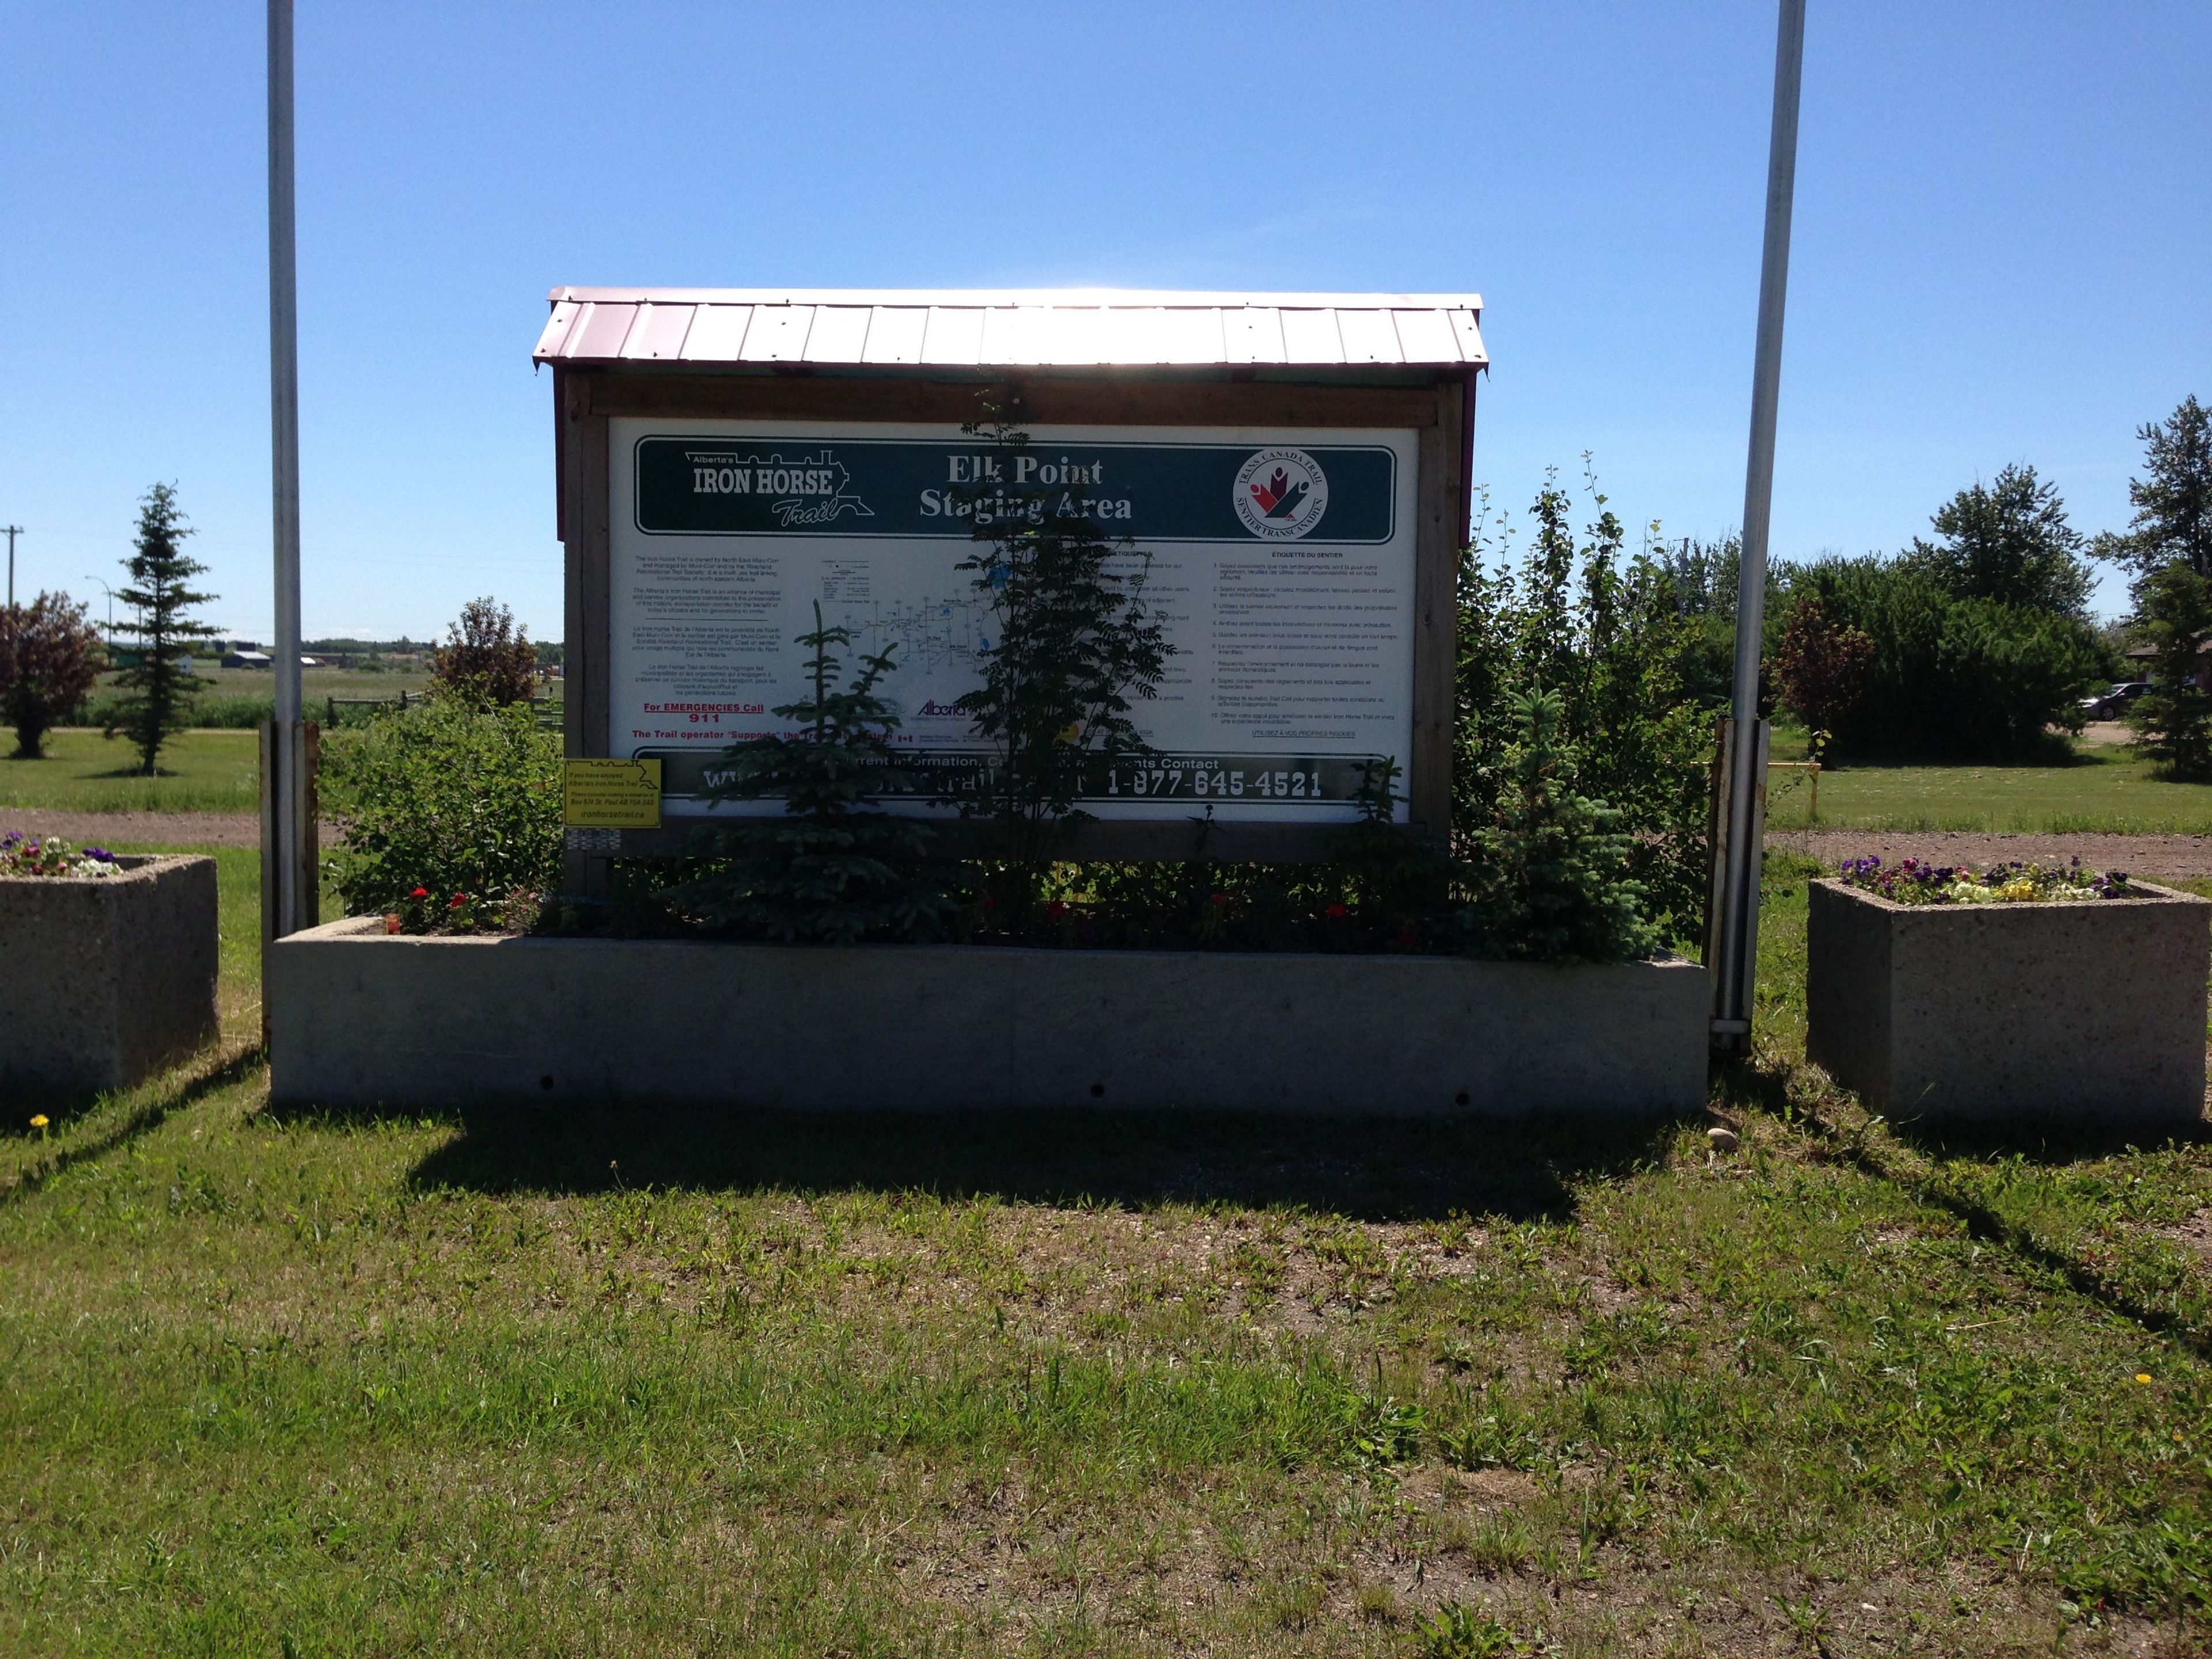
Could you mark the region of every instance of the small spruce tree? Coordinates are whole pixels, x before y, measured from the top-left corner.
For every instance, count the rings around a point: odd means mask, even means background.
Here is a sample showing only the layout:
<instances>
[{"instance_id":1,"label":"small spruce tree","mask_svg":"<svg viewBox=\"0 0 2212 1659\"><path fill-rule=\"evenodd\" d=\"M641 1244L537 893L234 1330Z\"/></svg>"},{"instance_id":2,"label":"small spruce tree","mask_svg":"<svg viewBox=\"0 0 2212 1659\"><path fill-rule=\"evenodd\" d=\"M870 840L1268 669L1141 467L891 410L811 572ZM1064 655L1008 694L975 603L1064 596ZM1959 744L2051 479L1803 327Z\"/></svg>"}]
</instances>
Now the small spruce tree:
<instances>
[{"instance_id":1,"label":"small spruce tree","mask_svg":"<svg viewBox=\"0 0 2212 1659\"><path fill-rule=\"evenodd\" d=\"M1518 959L1616 961L1647 957L1662 945L1660 930L1644 919L1641 887L1629 878L1632 846L1617 811L1578 791L1577 750L1564 737L1564 704L1559 693L1547 690L1513 699L1516 738L1502 758L1492 822L1477 836L1468 879L1470 899L1461 919L1475 954Z\"/></svg>"},{"instance_id":2,"label":"small spruce tree","mask_svg":"<svg viewBox=\"0 0 2212 1659\"><path fill-rule=\"evenodd\" d=\"M0 713L16 732L18 758L41 758L44 735L79 705L94 685L101 659L99 635L87 617L87 607L62 593L40 593L32 605L0 610Z\"/></svg>"},{"instance_id":3,"label":"small spruce tree","mask_svg":"<svg viewBox=\"0 0 2212 1659\"><path fill-rule=\"evenodd\" d=\"M917 792L918 781L890 743L899 719L876 689L895 667L892 651L860 657L860 673L846 684L840 652L854 643L847 629L823 626L817 603L814 629L796 641L810 649L811 697L772 711L803 727L799 737L764 736L728 750L729 773L708 794L714 800L781 798L784 816L714 825L697 832L711 866L691 881L663 892L663 902L710 927L755 938L835 944L933 938L957 907L945 871L928 859L929 826L871 807L873 799Z\"/></svg>"},{"instance_id":4,"label":"small spruce tree","mask_svg":"<svg viewBox=\"0 0 2212 1659\"><path fill-rule=\"evenodd\" d=\"M215 630L189 613L216 596L191 590L188 584L208 567L182 553L181 544L190 533L172 486L156 483L143 499L134 554L125 562L130 584L117 595L134 613L118 630L136 636L138 660L118 677L116 684L125 694L112 713L106 735L125 735L139 753L141 775L154 775L160 750L171 736L191 725L192 707L204 685L187 669L194 641L213 636Z\"/></svg>"},{"instance_id":5,"label":"small spruce tree","mask_svg":"<svg viewBox=\"0 0 2212 1659\"><path fill-rule=\"evenodd\" d=\"M1149 556L1102 535L1097 521L1073 507L1064 487L1018 487L1030 435L994 411L963 429L986 442L978 482L953 490L959 510L970 517L978 550L960 565L994 619L994 638L982 654L981 684L953 704L995 752L985 775L959 798L963 813L994 822L1008 862L997 896L1017 926L1033 905L1067 833L1090 817L1078 807L1087 769L1115 757L1147 752L1130 715L1134 702L1155 696L1169 650L1161 623L1143 603Z\"/></svg>"}]
</instances>

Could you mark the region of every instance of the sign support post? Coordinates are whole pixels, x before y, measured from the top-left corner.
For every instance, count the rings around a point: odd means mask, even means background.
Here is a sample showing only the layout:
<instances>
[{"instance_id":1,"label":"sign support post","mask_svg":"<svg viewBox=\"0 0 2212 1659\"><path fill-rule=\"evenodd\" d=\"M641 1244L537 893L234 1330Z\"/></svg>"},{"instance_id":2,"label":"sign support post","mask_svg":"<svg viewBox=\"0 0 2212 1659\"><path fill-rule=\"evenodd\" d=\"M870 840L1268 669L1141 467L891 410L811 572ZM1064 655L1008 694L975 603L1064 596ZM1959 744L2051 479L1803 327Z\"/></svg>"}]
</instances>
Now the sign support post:
<instances>
[{"instance_id":1,"label":"sign support post","mask_svg":"<svg viewBox=\"0 0 2212 1659\"><path fill-rule=\"evenodd\" d=\"M274 719L264 730L262 755L264 983L266 987L272 942L314 924L318 918L313 775L315 732L301 720L300 535L292 0L269 0L267 13L268 170L274 580Z\"/></svg>"},{"instance_id":2,"label":"sign support post","mask_svg":"<svg viewBox=\"0 0 2212 1659\"><path fill-rule=\"evenodd\" d=\"M1716 1051L1735 1054L1748 1051L1756 973L1756 939L1763 832L1765 727L1759 716L1759 693L1779 382L1803 51L1806 0L1780 0L1760 291L1737 605L1733 706L1726 756L1729 770L1717 885L1718 912L1714 930L1712 1041Z\"/></svg>"}]
</instances>

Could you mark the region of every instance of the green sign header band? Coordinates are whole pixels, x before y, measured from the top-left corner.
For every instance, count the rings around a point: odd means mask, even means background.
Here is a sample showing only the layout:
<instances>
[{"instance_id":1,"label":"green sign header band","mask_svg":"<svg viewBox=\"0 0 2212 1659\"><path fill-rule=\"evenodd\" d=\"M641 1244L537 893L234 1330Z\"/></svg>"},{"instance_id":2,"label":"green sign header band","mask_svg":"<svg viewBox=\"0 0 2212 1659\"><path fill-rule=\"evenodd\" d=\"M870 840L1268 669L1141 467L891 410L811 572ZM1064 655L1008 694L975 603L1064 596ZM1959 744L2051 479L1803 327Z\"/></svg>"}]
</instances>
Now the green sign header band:
<instances>
[{"instance_id":1,"label":"green sign header band","mask_svg":"<svg viewBox=\"0 0 2212 1659\"><path fill-rule=\"evenodd\" d=\"M635 442L635 526L648 535L969 538L978 515L1019 514L1042 491L1059 512L1095 519L1109 540L1382 544L1394 534L1395 455L1385 447L1037 442L1017 454L966 441L651 435Z\"/></svg>"}]
</instances>

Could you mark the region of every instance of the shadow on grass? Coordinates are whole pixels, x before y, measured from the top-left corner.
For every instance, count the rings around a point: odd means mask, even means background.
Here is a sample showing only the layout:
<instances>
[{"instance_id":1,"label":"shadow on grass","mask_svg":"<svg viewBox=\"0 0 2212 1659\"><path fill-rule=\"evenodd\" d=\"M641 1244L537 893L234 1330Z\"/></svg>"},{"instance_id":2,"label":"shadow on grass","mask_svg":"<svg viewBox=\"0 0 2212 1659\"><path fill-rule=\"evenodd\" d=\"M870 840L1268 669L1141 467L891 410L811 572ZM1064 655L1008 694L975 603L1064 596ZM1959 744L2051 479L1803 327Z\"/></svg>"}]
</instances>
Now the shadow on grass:
<instances>
[{"instance_id":1,"label":"shadow on grass","mask_svg":"<svg viewBox=\"0 0 2212 1659\"><path fill-rule=\"evenodd\" d=\"M1455 1212L1530 1220L1570 1217L1579 1182L1626 1174L1659 1161L1678 1125L1673 1121L1322 1118L1192 1112L1048 1111L848 1115L613 1105L588 1107L474 1107L446 1115L462 1132L411 1172L416 1188L594 1194L625 1188L931 1191L949 1198L993 1196L1013 1201L1139 1206L1161 1201L1300 1208L1371 1220L1441 1219ZM293 1121L362 1121L307 1111Z\"/></svg>"},{"instance_id":2,"label":"shadow on grass","mask_svg":"<svg viewBox=\"0 0 2212 1659\"><path fill-rule=\"evenodd\" d=\"M2004 1126L1923 1119L1899 1124L1876 1116L1844 1122L1827 1106L1795 1101L1785 1067L1745 1062L1722 1073L1722 1096L1726 1103L1785 1117L1814 1137L1830 1156L1929 1208L1948 1213L1977 1241L2005 1250L2024 1266L2041 1272L2097 1305L2212 1364L2212 1329L2141 1295L2087 1258L2051 1241L2006 1215L1945 1166L1960 1163L1979 1164L2016 1157L2027 1163L2052 1166L2084 1162L2167 1146L2212 1143L2212 1125L2201 1121L2151 1131L2147 1126L2086 1126L2044 1121Z\"/></svg>"},{"instance_id":3,"label":"shadow on grass","mask_svg":"<svg viewBox=\"0 0 2212 1659\"><path fill-rule=\"evenodd\" d=\"M125 1109L119 1119L85 1142L61 1146L30 1163L14 1180L0 1185L0 1202L30 1195L52 1178L79 1164L96 1159L158 1127L170 1115L185 1109L203 1097L245 1079L264 1063L264 1054L257 1042L236 1048L213 1045L149 1086L146 1097ZM66 1130L113 1096L74 1093L44 1096L49 1118L59 1112L52 1130ZM38 1110L40 1098L27 1097L25 1109Z\"/></svg>"}]
</instances>

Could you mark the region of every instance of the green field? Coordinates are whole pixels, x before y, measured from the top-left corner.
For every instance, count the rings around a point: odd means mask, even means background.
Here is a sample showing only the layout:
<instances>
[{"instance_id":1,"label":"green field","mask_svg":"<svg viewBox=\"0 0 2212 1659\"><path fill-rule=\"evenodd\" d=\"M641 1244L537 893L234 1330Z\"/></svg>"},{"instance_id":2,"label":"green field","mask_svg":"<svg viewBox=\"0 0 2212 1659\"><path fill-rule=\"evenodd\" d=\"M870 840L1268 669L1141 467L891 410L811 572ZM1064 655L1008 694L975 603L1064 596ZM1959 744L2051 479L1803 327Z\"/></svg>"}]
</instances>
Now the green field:
<instances>
[{"instance_id":1,"label":"green field","mask_svg":"<svg viewBox=\"0 0 2212 1659\"><path fill-rule=\"evenodd\" d=\"M1818 780L1819 827L1895 830L1948 830L2026 833L2212 833L2212 785L2166 782L2153 777L2149 765L2123 747L2082 744L2072 764L2052 766L1859 766L1824 770ZM1769 774L1769 828L1810 828L1811 787L1805 775L1777 768Z\"/></svg>"},{"instance_id":2,"label":"green field","mask_svg":"<svg viewBox=\"0 0 2212 1659\"><path fill-rule=\"evenodd\" d=\"M1744 1146L1714 1157L1698 1122L1642 1128L1065 1116L805 1121L639 1108L316 1115L270 1110L252 1040L252 854L223 864L228 1047L131 1096L50 1105L51 1129L0 1127L0 1652L88 1654L1478 1655L2197 1653L2212 1586L2212 1279L2179 1229L2212 1200L2207 1148L1942 1147L1869 1121L1802 1065L1803 869L1773 860L1762 937L1759 1060L1720 1092Z\"/></svg>"},{"instance_id":3,"label":"green field","mask_svg":"<svg viewBox=\"0 0 2212 1659\"><path fill-rule=\"evenodd\" d=\"M66 727L46 735L46 757L33 762L0 752L0 811L40 807L81 812L166 811L253 812L258 809L258 736L252 730L191 730L174 736L161 750L159 775L149 780L135 775L136 752L125 738L107 739L96 731Z\"/></svg>"}]
</instances>

